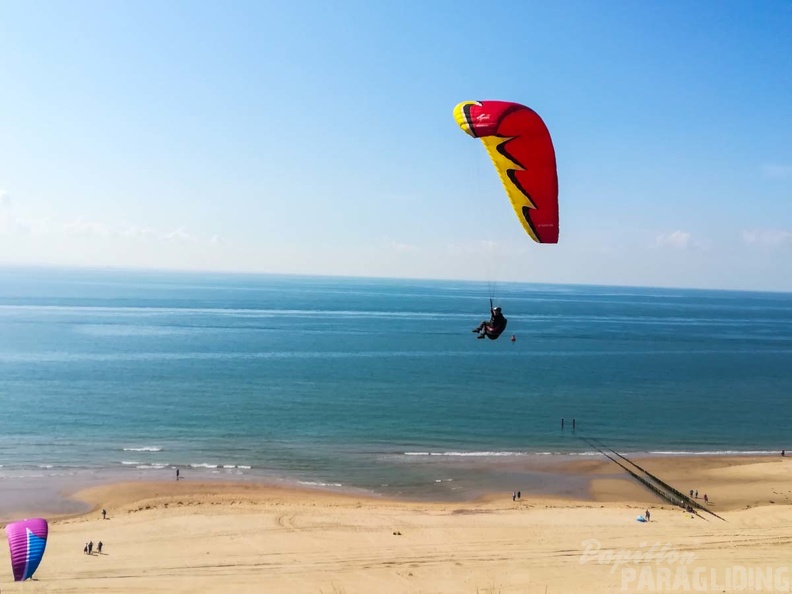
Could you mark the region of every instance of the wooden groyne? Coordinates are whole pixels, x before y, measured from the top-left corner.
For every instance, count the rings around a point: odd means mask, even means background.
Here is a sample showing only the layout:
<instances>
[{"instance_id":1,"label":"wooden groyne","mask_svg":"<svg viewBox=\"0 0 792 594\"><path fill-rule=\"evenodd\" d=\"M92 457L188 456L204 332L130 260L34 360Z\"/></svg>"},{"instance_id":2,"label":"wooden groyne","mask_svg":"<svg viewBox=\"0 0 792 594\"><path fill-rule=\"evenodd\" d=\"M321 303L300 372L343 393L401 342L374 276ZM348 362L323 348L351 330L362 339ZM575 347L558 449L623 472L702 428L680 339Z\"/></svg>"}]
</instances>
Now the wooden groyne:
<instances>
[{"instance_id":1,"label":"wooden groyne","mask_svg":"<svg viewBox=\"0 0 792 594\"><path fill-rule=\"evenodd\" d=\"M724 519L677 489L665 482L636 463L604 444L599 439L586 437L578 434L581 439L590 446L618 465L640 483L669 503L687 509L692 509L694 514L701 518L706 519L697 512L702 511L724 521Z\"/></svg>"}]
</instances>

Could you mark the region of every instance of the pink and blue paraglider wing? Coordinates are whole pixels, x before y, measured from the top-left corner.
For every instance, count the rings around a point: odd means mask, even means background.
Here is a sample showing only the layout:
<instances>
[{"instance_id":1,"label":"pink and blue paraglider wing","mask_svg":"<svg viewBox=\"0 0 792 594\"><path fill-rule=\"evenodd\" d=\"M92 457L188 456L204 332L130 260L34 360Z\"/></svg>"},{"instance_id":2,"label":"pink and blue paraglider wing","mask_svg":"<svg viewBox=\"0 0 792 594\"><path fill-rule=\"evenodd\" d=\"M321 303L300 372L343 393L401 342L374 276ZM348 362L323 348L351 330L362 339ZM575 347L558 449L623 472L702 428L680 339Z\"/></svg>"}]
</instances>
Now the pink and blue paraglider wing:
<instances>
[{"instance_id":1,"label":"pink and blue paraglider wing","mask_svg":"<svg viewBox=\"0 0 792 594\"><path fill-rule=\"evenodd\" d=\"M46 520L39 518L10 523L5 528L9 543L12 568L15 581L23 581L31 577L39 566L45 550L48 533L48 525Z\"/></svg>"}]
</instances>

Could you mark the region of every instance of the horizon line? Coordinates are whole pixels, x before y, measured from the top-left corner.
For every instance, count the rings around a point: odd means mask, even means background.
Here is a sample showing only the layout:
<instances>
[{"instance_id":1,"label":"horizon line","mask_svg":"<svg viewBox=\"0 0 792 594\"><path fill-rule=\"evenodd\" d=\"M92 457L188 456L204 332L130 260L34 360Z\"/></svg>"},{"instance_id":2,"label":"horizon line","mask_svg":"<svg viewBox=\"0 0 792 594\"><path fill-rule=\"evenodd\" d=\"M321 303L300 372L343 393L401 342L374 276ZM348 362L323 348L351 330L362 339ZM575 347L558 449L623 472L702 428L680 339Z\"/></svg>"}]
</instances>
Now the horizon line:
<instances>
[{"instance_id":1,"label":"horizon line","mask_svg":"<svg viewBox=\"0 0 792 594\"><path fill-rule=\"evenodd\" d=\"M133 266L83 265L68 265L41 263L16 263L0 262L0 269L14 269L53 270L78 272L85 271L172 274L181 275L192 274L219 275L243 277L285 277L351 280L416 281L428 281L453 283L488 284L493 282L477 279L457 278L377 276L291 272L275 272L238 270L138 267ZM675 285L637 285L606 283L519 281L496 281L496 284L516 286L523 285L565 287L578 287L656 290L676 290L710 292L792 295L792 291L776 289L750 289L718 288Z\"/></svg>"}]
</instances>

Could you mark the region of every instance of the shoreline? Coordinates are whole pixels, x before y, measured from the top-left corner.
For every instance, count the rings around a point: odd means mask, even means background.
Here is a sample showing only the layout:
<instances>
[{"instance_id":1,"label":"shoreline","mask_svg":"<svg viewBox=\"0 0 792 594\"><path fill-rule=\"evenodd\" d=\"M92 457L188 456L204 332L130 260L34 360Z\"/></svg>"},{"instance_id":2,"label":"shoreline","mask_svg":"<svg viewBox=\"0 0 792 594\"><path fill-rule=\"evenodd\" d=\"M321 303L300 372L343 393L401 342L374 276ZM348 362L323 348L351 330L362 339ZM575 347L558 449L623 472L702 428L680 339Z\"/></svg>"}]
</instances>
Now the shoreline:
<instances>
[{"instance_id":1,"label":"shoreline","mask_svg":"<svg viewBox=\"0 0 792 594\"><path fill-rule=\"evenodd\" d=\"M517 479L529 477L542 482L538 484L515 484L513 488L488 489L481 485L450 498L436 494L417 496L399 496L391 493L346 486L276 480L254 475L238 476L181 473L179 482L165 477L174 471L165 468L159 477L145 476L141 473L134 477L119 473L68 480L46 491L36 484L34 491L25 481L4 485L0 522L15 517L41 516L50 518L75 517L90 514L99 503L84 500L85 493L119 490L130 493L137 493L147 485L156 485L169 492L168 485L177 485L182 493L196 487L199 493L226 492L236 489L241 493L287 493L291 496L347 497L371 503L381 501L403 504L438 505L463 504L483 504L511 497L511 492L520 490L524 500L541 501L561 501L572 504L623 503L661 504L662 500L642 486L612 461L600 455L578 459L538 456L532 459L533 464L522 464ZM740 455L720 456L706 454L702 455L632 455L630 459L686 494L696 482L711 485L710 491L729 489L727 479L713 479L713 475L733 467L764 465L787 462L792 466L792 459L775 455ZM733 509L748 505L755 506L771 500L771 496L758 491L755 497L720 497L720 509ZM515 461L506 462L496 459L490 463L494 470L507 476ZM707 490L699 487L702 496Z\"/></svg>"}]
</instances>

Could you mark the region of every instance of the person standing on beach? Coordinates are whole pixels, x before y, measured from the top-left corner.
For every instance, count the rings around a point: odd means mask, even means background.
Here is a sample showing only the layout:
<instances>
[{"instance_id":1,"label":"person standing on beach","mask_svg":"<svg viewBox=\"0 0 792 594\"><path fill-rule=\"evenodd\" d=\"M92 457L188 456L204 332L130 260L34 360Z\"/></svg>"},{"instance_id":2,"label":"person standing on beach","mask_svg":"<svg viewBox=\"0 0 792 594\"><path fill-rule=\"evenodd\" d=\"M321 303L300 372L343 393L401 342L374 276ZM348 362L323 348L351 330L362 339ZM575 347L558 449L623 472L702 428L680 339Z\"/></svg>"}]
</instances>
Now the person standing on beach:
<instances>
[{"instance_id":1,"label":"person standing on beach","mask_svg":"<svg viewBox=\"0 0 792 594\"><path fill-rule=\"evenodd\" d=\"M88 544L87 542L84 546L84 554L88 555Z\"/></svg>"},{"instance_id":2,"label":"person standing on beach","mask_svg":"<svg viewBox=\"0 0 792 594\"><path fill-rule=\"evenodd\" d=\"M106 518L106 510L104 509L102 511L102 515L104 521Z\"/></svg>"},{"instance_id":3,"label":"person standing on beach","mask_svg":"<svg viewBox=\"0 0 792 594\"><path fill-rule=\"evenodd\" d=\"M176 472L176 480L178 481L180 477L180 471L177 467Z\"/></svg>"},{"instance_id":4,"label":"person standing on beach","mask_svg":"<svg viewBox=\"0 0 792 594\"><path fill-rule=\"evenodd\" d=\"M103 545L102 541L99 541L97 546L97 550L100 555L102 552Z\"/></svg>"},{"instance_id":5,"label":"person standing on beach","mask_svg":"<svg viewBox=\"0 0 792 594\"><path fill-rule=\"evenodd\" d=\"M93 546L93 542L91 541L89 541L88 546L88 554L91 555L92 555Z\"/></svg>"},{"instance_id":6,"label":"person standing on beach","mask_svg":"<svg viewBox=\"0 0 792 594\"><path fill-rule=\"evenodd\" d=\"M513 492L512 495L513 502L514 501L516 500L516 492Z\"/></svg>"},{"instance_id":7,"label":"person standing on beach","mask_svg":"<svg viewBox=\"0 0 792 594\"><path fill-rule=\"evenodd\" d=\"M650 511L647 509L645 513L645 517L647 522L651 521L650 520Z\"/></svg>"}]
</instances>

